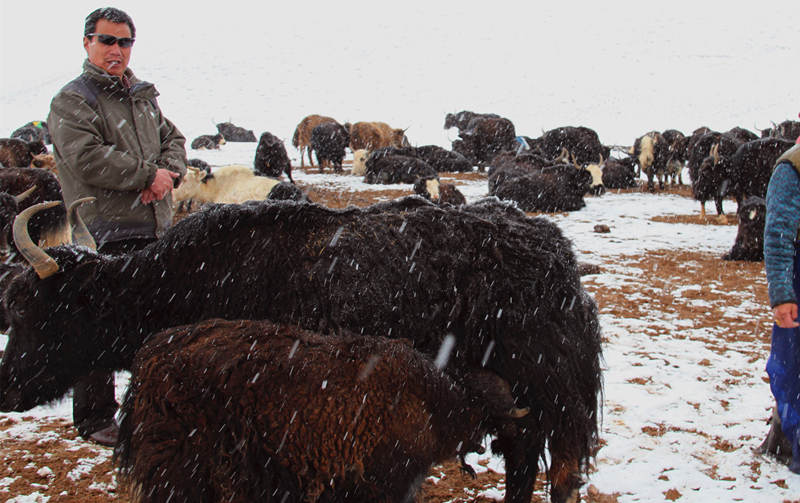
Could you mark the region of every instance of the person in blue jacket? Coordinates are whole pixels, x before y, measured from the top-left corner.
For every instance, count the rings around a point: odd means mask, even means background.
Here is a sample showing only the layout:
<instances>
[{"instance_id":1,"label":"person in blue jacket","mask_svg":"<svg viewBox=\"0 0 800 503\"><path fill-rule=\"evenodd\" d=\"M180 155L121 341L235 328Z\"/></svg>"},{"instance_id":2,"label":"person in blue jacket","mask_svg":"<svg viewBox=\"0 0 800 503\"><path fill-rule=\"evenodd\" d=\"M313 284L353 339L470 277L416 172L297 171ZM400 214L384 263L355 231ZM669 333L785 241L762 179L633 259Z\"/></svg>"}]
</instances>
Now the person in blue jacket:
<instances>
[{"instance_id":1,"label":"person in blue jacket","mask_svg":"<svg viewBox=\"0 0 800 503\"><path fill-rule=\"evenodd\" d=\"M800 330L798 320L798 299L800 295L800 256L798 252L800 223L800 145L795 145L779 157L771 177L767 192L767 214L764 235L764 253L769 299L774 317L770 355L768 359L766 369L770 379L770 387L776 402L776 411L782 431L791 446L792 458L789 467L792 472L800 474Z\"/></svg>"}]
</instances>

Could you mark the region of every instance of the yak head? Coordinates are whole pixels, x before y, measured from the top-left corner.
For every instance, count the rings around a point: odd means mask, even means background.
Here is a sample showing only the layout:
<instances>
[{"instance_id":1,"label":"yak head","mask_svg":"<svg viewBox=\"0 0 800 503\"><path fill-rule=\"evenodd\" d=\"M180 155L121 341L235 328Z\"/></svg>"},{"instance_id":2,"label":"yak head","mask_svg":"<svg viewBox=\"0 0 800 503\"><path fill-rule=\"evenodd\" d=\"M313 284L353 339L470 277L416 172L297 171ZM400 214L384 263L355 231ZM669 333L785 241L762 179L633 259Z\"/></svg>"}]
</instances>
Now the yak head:
<instances>
[{"instance_id":1,"label":"yak head","mask_svg":"<svg viewBox=\"0 0 800 503\"><path fill-rule=\"evenodd\" d=\"M82 361L103 350L87 337L81 337L81 331L87 328L78 320L87 318L81 303L87 285L94 285L92 272L98 256L93 250L94 242L79 216L72 238L78 246L60 246L49 249L50 256L33 243L27 231L28 219L38 211L62 203L58 202L48 202L35 205L21 212L14 222L14 241L20 253L31 265L13 278L3 295L3 307L10 326L9 337L0 365L0 411L23 411L61 397L86 370L80 370ZM79 200L70 209L67 220L71 225L78 205L86 200Z\"/></svg>"}]
</instances>

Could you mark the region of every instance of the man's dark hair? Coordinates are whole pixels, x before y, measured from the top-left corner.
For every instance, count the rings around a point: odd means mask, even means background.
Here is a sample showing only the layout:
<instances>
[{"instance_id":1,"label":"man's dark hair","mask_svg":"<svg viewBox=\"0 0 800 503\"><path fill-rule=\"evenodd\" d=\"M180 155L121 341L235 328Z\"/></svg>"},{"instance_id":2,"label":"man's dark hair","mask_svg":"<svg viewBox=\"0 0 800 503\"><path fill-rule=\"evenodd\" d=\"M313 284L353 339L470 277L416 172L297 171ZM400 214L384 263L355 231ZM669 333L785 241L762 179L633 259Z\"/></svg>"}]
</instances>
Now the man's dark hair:
<instances>
[{"instance_id":1,"label":"man's dark hair","mask_svg":"<svg viewBox=\"0 0 800 503\"><path fill-rule=\"evenodd\" d=\"M87 36L92 33L95 33L97 23L101 18L113 23L126 23L130 29L132 38L135 38L135 28L131 17L126 13L119 9L111 7L106 7L104 8L99 8L92 12L86 17L85 21L84 36Z\"/></svg>"}]
</instances>

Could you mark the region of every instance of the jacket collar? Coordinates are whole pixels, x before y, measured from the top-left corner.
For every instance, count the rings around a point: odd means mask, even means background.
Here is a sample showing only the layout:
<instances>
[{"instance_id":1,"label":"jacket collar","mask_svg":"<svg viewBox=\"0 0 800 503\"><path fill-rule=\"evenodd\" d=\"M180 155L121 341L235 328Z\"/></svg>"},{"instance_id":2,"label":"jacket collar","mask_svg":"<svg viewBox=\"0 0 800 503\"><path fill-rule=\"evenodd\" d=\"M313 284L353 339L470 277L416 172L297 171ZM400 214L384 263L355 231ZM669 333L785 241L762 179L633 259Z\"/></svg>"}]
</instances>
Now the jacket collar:
<instances>
[{"instance_id":1,"label":"jacket collar","mask_svg":"<svg viewBox=\"0 0 800 503\"><path fill-rule=\"evenodd\" d=\"M102 88L109 90L126 91L131 95L148 99L157 97L159 94L152 83L139 80L134 74L130 68L126 68L122 77L118 77L110 74L98 66L90 62L88 58L84 61L83 68L84 73L100 84Z\"/></svg>"}]
</instances>

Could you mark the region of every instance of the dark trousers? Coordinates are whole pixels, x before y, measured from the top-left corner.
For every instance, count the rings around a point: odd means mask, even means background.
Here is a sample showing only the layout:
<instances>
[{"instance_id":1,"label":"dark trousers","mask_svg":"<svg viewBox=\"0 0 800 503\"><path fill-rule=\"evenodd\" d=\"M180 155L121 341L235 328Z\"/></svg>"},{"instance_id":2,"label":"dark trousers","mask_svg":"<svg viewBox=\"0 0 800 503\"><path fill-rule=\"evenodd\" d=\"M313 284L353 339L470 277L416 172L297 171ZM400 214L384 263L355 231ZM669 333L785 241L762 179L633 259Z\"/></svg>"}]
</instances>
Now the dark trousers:
<instances>
[{"instance_id":1,"label":"dark trousers","mask_svg":"<svg viewBox=\"0 0 800 503\"><path fill-rule=\"evenodd\" d=\"M82 437L86 437L112 424L118 407L115 397L115 387L113 373L97 370L90 373L76 382L73 391L73 420L75 426ZM156 239L133 239L129 240L104 243L98 250L98 252L111 255L119 255L143 248Z\"/></svg>"}]
</instances>

